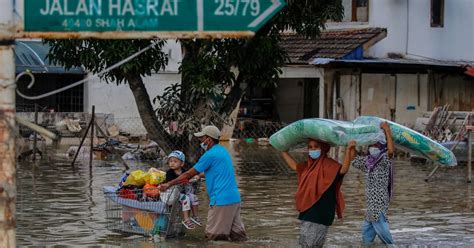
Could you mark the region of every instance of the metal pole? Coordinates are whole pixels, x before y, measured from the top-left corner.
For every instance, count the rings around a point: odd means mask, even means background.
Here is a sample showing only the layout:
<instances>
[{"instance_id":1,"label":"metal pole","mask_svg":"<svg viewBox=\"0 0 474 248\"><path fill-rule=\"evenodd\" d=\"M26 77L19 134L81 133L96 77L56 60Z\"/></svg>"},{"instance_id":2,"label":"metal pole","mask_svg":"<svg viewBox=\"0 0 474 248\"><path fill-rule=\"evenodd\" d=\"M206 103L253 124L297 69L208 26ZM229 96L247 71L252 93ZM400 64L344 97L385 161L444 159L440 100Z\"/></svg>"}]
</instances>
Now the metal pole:
<instances>
[{"instance_id":1,"label":"metal pole","mask_svg":"<svg viewBox=\"0 0 474 248\"><path fill-rule=\"evenodd\" d=\"M93 145L94 131L95 113L95 107L93 104L92 109L91 122L91 126L90 145L90 164L89 162L90 168L92 168L93 154Z\"/></svg>"},{"instance_id":2,"label":"metal pole","mask_svg":"<svg viewBox=\"0 0 474 248\"><path fill-rule=\"evenodd\" d=\"M33 161L36 161L37 143L37 133L38 132L34 131L34 135L33 148ZM38 122L38 106L35 102L35 108L34 106L35 111L34 118L34 122L37 126Z\"/></svg>"},{"instance_id":3,"label":"metal pole","mask_svg":"<svg viewBox=\"0 0 474 248\"><path fill-rule=\"evenodd\" d=\"M15 81L15 73L14 54L13 50L14 44L13 40L6 41L0 39L0 247L16 247L15 239L16 233L15 226L16 182L15 173L16 175L15 160L16 156L15 151L15 135L14 131L15 123L15 90L16 86Z\"/></svg>"},{"instance_id":4,"label":"metal pole","mask_svg":"<svg viewBox=\"0 0 474 248\"><path fill-rule=\"evenodd\" d=\"M71 164L72 167L74 167L75 162L79 153L86 138L89 130L90 130L92 123L93 122L89 122L87 129L86 129L84 134L82 138L79 146L77 151L76 151L75 155Z\"/></svg>"},{"instance_id":5,"label":"metal pole","mask_svg":"<svg viewBox=\"0 0 474 248\"><path fill-rule=\"evenodd\" d=\"M472 182L472 146L473 138L472 131L474 130L474 126L470 126L467 128L468 134L468 161L467 165L468 169L468 178L467 182L470 183Z\"/></svg>"}]
</instances>

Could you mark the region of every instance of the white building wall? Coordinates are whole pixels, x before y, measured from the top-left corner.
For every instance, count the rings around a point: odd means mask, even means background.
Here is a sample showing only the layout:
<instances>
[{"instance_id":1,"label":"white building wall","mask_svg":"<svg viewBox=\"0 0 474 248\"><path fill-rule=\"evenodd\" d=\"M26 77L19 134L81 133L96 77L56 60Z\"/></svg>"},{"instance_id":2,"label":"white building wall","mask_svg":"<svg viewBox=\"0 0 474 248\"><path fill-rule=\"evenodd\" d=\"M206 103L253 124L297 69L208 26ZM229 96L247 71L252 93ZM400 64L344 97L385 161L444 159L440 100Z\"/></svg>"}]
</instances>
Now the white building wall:
<instances>
[{"instance_id":1,"label":"white building wall","mask_svg":"<svg viewBox=\"0 0 474 248\"><path fill-rule=\"evenodd\" d=\"M431 0L371 0L369 4L369 26L387 28L388 34L386 38L379 42L370 49L369 56L385 58L389 52L405 54L408 58L425 59L433 59L449 61L459 61L474 62L474 52L473 48L474 40L474 1L468 0L444 1L444 27L431 27L430 21L431 15Z\"/></svg>"},{"instance_id":2,"label":"white building wall","mask_svg":"<svg viewBox=\"0 0 474 248\"><path fill-rule=\"evenodd\" d=\"M375 44L369 51L369 56L378 57L387 57L387 53L391 52L405 54L406 50L407 26L407 0L376 0L369 2L369 26L387 28L387 37Z\"/></svg>"},{"instance_id":3,"label":"white building wall","mask_svg":"<svg viewBox=\"0 0 474 248\"><path fill-rule=\"evenodd\" d=\"M123 84L117 85L113 83L108 84L104 81L97 79L89 82L85 86L85 101L84 106L86 112L90 112L93 104L95 105L96 113L102 113L113 114L117 124L123 129L131 133L144 133L144 128L139 118L138 109L131 91L128 84ZM182 57L181 49L178 43L170 39L162 50L169 55L169 62L165 71L143 78L144 83L151 100L157 96L163 93L164 89L172 84L181 82L181 76L178 72L179 67Z\"/></svg>"},{"instance_id":4,"label":"white building wall","mask_svg":"<svg viewBox=\"0 0 474 248\"><path fill-rule=\"evenodd\" d=\"M117 85L114 83L108 84L104 81L96 80L85 85L86 101L85 107L89 113L94 104L96 113L114 114L115 123L121 127L121 129L133 134L142 134L146 132L139 118L138 109L131 91L128 84L123 84ZM144 78L144 83L151 100L162 93L166 87L172 84L180 82L181 78L179 74L173 73L160 73Z\"/></svg>"}]
</instances>

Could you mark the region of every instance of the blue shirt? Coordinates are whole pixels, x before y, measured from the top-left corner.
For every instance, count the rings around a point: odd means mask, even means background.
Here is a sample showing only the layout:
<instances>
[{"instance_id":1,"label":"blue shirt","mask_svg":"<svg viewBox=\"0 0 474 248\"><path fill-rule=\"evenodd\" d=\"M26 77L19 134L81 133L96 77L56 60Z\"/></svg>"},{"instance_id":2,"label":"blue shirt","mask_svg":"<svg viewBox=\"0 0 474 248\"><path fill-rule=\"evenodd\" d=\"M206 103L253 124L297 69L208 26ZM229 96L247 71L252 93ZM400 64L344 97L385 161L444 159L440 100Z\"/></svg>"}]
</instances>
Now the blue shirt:
<instances>
[{"instance_id":1,"label":"blue shirt","mask_svg":"<svg viewBox=\"0 0 474 248\"><path fill-rule=\"evenodd\" d=\"M215 206L213 205L222 206L240 203L241 200L236 181L234 168L232 162L229 152L222 146L219 144L215 144L210 150L206 151L193 168L200 173L204 172L206 180L206 186L210 201L210 206Z\"/></svg>"}]
</instances>

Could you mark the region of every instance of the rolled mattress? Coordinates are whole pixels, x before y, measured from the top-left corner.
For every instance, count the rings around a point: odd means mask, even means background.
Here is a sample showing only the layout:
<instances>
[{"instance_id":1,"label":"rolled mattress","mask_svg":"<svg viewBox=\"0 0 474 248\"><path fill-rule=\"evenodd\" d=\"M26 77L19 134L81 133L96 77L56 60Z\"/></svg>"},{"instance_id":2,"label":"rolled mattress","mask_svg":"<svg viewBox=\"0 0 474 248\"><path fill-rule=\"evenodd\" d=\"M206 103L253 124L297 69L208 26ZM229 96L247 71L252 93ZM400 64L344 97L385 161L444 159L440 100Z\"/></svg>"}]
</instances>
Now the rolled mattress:
<instances>
[{"instance_id":1,"label":"rolled mattress","mask_svg":"<svg viewBox=\"0 0 474 248\"><path fill-rule=\"evenodd\" d=\"M323 141L335 146L346 146L350 140L355 140L358 145L368 145L376 143L379 138L382 131L379 126L381 122L387 121L391 128L394 142L399 148L424 157L445 166L453 166L457 164L455 156L452 152L436 142L425 136L413 130L403 126L386 120L381 118L369 116L361 116L352 122L331 120L322 118L304 119L294 122L277 132L270 137L270 144L278 150L285 151L294 146L300 143L306 142L309 138Z\"/></svg>"},{"instance_id":2,"label":"rolled mattress","mask_svg":"<svg viewBox=\"0 0 474 248\"><path fill-rule=\"evenodd\" d=\"M457 165L457 161L453 152L439 143L420 133L411 129L393 122L378 117L370 116L362 116L352 121L356 124L379 126L381 122L385 121L389 123L394 142L398 148L405 150L413 154L424 157L444 166L453 166Z\"/></svg>"}]
</instances>

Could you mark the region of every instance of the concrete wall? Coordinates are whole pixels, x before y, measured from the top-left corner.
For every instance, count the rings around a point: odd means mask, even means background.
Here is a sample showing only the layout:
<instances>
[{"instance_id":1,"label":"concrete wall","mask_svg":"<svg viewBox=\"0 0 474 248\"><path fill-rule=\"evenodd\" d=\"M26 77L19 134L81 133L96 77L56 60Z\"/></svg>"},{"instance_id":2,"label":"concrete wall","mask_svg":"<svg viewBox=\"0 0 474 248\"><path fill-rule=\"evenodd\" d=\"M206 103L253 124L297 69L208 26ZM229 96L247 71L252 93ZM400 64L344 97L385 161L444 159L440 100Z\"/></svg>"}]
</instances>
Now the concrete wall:
<instances>
[{"instance_id":1,"label":"concrete wall","mask_svg":"<svg viewBox=\"0 0 474 248\"><path fill-rule=\"evenodd\" d=\"M113 84L106 84L104 81L96 80L85 85L86 99L84 107L90 113L93 104L96 108L96 113L108 113L113 114L116 122L123 130L135 134L142 134L146 132L139 118L138 109L131 91L127 83L119 85ZM180 82L181 78L179 74L173 73L169 73L167 74L154 74L150 77L144 78L144 83L151 100L163 92L166 87L173 83Z\"/></svg>"},{"instance_id":2,"label":"concrete wall","mask_svg":"<svg viewBox=\"0 0 474 248\"><path fill-rule=\"evenodd\" d=\"M472 25L474 22L474 1L468 0L444 1L444 27L431 27L430 21L431 15L431 0L418 0L414 1L406 0L371 0L369 4L369 26L378 27L386 27L388 30L388 36L370 49L369 56L380 57L386 57L389 52L401 53L411 57L420 59L427 58L452 61L474 61L474 53L471 46L474 42L474 29Z\"/></svg>"},{"instance_id":3,"label":"concrete wall","mask_svg":"<svg viewBox=\"0 0 474 248\"><path fill-rule=\"evenodd\" d=\"M369 51L369 56L380 57L386 57L389 52L405 54L406 50L406 44L407 34L406 30L407 26L407 4L408 0L371 0L369 3L369 26L387 28L387 37L375 44Z\"/></svg>"},{"instance_id":4,"label":"concrete wall","mask_svg":"<svg viewBox=\"0 0 474 248\"><path fill-rule=\"evenodd\" d=\"M307 65L309 66L288 66L281 68L282 72L280 75L280 78L320 78L324 77L324 69L311 66Z\"/></svg>"},{"instance_id":5,"label":"concrete wall","mask_svg":"<svg viewBox=\"0 0 474 248\"><path fill-rule=\"evenodd\" d=\"M117 85L113 83L108 84L104 81L97 79L86 84L84 89L85 95L85 101L84 106L85 112L90 112L93 104L96 106L96 113L108 113L113 114L117 124L123 129L134 134L141 134L146 132L139 118L138 109L131 91L128 84ZM181 77L178 73L179 66L182 56L180 45L175 40L168 40L167 44L163 47L163 51L168 54L169 62L165 70L157 74L153 74L143 79L146 88L151 99L163 93L164 89L170 85L181 81Z\"/></svg>"}]
</instances>

